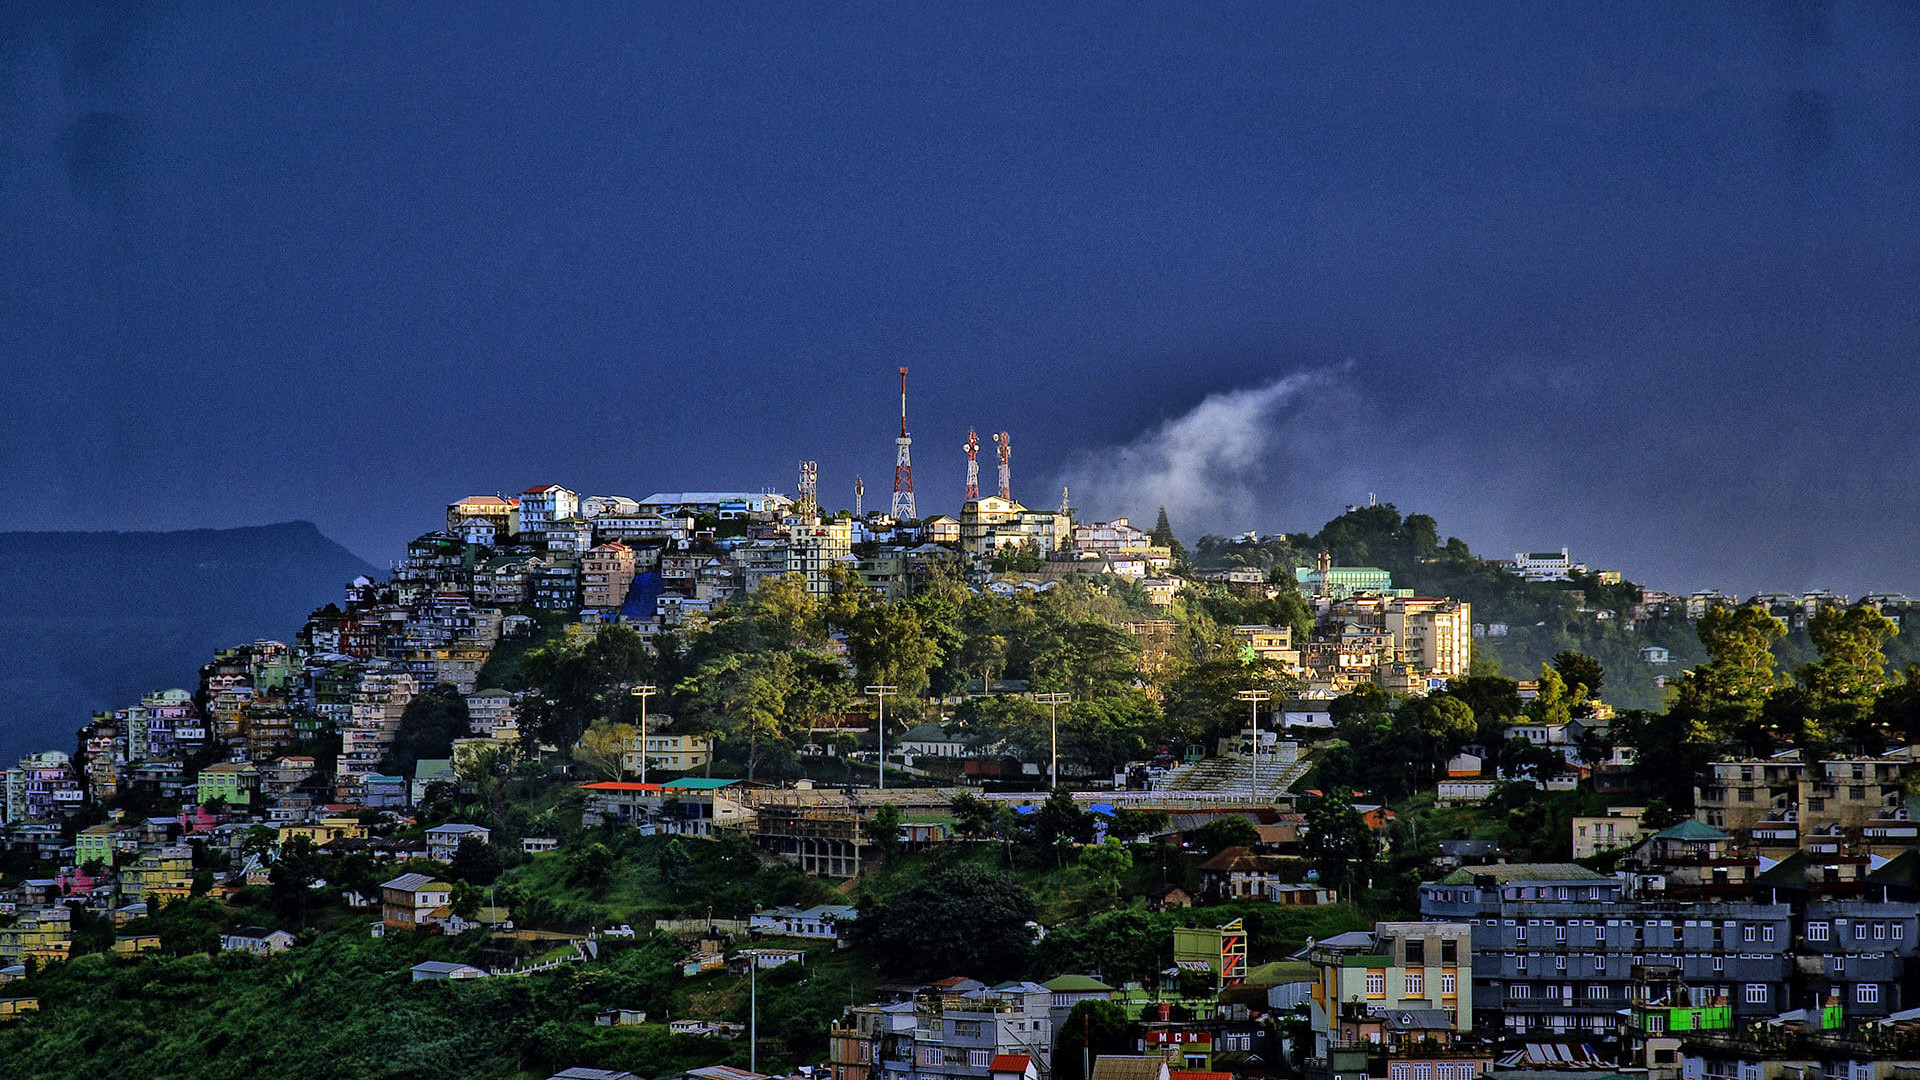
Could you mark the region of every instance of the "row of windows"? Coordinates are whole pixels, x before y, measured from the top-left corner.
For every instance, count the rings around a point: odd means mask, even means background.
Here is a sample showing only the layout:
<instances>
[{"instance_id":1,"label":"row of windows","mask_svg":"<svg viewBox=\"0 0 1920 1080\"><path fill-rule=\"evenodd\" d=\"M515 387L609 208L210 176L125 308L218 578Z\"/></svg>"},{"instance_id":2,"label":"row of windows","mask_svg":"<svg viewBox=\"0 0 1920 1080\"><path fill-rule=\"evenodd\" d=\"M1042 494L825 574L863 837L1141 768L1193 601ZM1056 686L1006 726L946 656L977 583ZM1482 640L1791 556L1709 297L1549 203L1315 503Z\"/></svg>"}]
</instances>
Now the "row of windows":
<instances>
[{"instance_id":1,"label":"row of windows","mask_svg":"<svg viewBox=\"0 0 1920 1080\"><path fill-rule=\"evenodd\" d=\"M1576 988L1572 985L1545 984L1539 987L1540 992L1538 996L1549 1000L1557 997L1567 999L1574 997ZM1530 984L1513 984L1509 986L1507 996L1509 1000L1528 1000L1535 996L1535 987ZM1606 984L1588 984L1586 996L1589 1000L1604 1000L1609 997L1610 989Z\"/></svg>"},{"instance_id":2,"label":"row of windows","mask_svg":"<svg viewBox=\"0 0 1920 1080\"><path fill-rule=\"evenodd\" d=\"M1475 1063L1442 1063L1431 1065L1427 1063L1395 1063L1390 1066L1390 1080L1469 1080L1477 1075L1480 1067Z\"/></svg>"},{"instance_id":3,"label":"row of windows","mask_svg":"<svg viewBox=\"0 0 1920 1080\"><path fill-rule=\"evenodd\" d=\"M1855 920L1852 924L1852 938L1857 941L1872 940L1904 940L1904 923L1899 921L1888 922L1882 921ZM1827 941L1833 938L1833 931L1841 929L1842 920L1836 920L1832 927L1826 922L1809 922L1805 928L1808 941Z\"/></svg>"},{"instance_id":4,"label":"row of windows","mask_svg":"<svg viewBox=\"0 0 1920 1080\"><path fill-rule=\"evenodd\" d=\"M1424 972L1409 972L1404 975L1403 997L1422 997L1425 993ZM1369 972L1365 979L1365 993L1370 996L1384 996L1386 992L1386 977L1384 972ZM1444 996L1457 994L1457 975L1449 970L1441 974L1439 980L1439 992Z\"/></svg>"},{"instance_id":5,"label":"row of windows","mask_svg":"<svg viewBox=\"0 0 1920 1080\"><path fill-rule=\"evenodd\" d=\"M1537 986L1530 984L1516 983L1508 985L1506 996L1508 1001L1527 1001L1535 998L1572 1000L1576 995L1576 985L1548 984ZM1746 983L1743 988L1744 1001L1749 1004L1767 1005L1771 999L1771 986L1767 983ZM1880 1000L1880 985L1873 983L1860 983L1855 986L1854 1000L1859 1004L1877 1004ZM1603 1001L1608 999L1612 989L1604 984L1588 984L1585 995L1588 1001ZM1701 991L1712 992L1720 988L1700 987Z\"/></svg>"}]
</instances>

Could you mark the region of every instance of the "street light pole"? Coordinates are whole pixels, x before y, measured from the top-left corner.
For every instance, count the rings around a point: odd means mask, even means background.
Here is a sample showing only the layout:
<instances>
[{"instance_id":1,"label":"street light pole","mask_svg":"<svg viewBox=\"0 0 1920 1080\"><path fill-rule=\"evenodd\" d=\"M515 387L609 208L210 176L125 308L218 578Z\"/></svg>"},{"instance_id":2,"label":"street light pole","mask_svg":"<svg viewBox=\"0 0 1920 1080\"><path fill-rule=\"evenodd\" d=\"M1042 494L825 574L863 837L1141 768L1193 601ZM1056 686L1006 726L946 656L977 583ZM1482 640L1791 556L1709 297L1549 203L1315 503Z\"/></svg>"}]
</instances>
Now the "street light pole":
<instances>
[{"instance_id":1,"label":"street light pole","mask_svg":"<svg viewBox=\"0 0 1920 1080\"><path fill-rule=\"evenodd\" d=\"M1257 798L1258 784L1258 741L1257 720L1259 703L1272 697L1269 691L1259 689L1240 690L1235 695L1238 700L1247 701L1250 705L1250 795Z\"/></svg>"},{"instance_id":2,"label":"street light pole","mask_svg":"<svg viewBox=\"0 0 1920 1080\"><path fill-rule=\"evenodd\" d=\"M1070 700L1070 695L1058 692L1033 695L1033 701L1049 706L1052 714L1051 730L1050 789L1058 789L1057 766L1058 748L1057 715L1058 706Z\"/></svg>"},{"instance_id":3,"label":"street light pole","mask_svg":"<svg viewBox=\"0 0 1920 1080\"><path fill-rule=\"evenodd\" d=\"M878 775L878 790L884 790L884 771L885 763L884 740L884 703L886 696L896 693L898 689L897 685L883 684L866 686L865 690L867 694L876 698L878 702L878 714L876 722L876 732L879 740Z\"/></svg>"},{"instance_id":4,"label":"street light pole","mask_svg":"<svg viewBox=\"0 0 1920 1080\"><path fill-rule=\"evenodd\" d=\"M630 694L640 700L641 714L640 734L641 740L641 759L640 780L643 784L647 782L649 761L648 746L648 699L657 693L657 686L653 684L640 684L631 688Z\"/></svg>"}]
</instances>

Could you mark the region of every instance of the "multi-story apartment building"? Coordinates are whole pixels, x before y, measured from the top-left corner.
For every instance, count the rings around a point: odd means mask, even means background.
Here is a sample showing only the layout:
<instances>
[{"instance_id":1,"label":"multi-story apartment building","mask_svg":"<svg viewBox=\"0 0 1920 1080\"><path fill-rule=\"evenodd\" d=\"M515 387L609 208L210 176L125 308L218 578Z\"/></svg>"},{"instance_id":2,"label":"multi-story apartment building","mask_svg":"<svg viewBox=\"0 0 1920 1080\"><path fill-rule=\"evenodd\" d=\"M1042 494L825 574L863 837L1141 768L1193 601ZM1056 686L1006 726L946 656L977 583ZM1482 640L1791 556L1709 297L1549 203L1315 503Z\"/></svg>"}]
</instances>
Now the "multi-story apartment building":
<instances>
[{"instance_id":1,"label":"multi-story apartment building","mask_svg":"<svg viewBox=\"0 0 1920 1080\"><path fill-rule=\"evenodd\" d=\"M551 558L562 558L575 559L591 549L594 543L595 527L593 522L577 517L564 517L551 522L543 534L546 554Z\"/></svg>"},{"instance_id":2,"label":"multi-story apartment building","mask_svg":"<svg viewBox=\"0 0 1920 1080\"><path fill-rule=\"evenodd\" d=\"M1916 839L1916 827L1904 806L1905 786L1916 765L1913 748L1902 748L1880 756L1809 760L1797 749L1760 759L1731 759L1711 763L1695 789L1696 816L1707 823L1774 853L1785 854L1822 839L1827 843L1905 847Z\"/></svg>"},{"instance_id":3,"label":"multi-story apartment building","mask_svg":"<svg viewBox=\"0 0 1920 1080\"><path fill-rule=\"evenodd\" d=\"M988 555L1006 547L1033 545L1043 556L1060 548L1061 529L1071 521L1051 511L1033 511L1015 501L994 496L984 496L964 504L960 520L960 545L970 555Z\"/></svg>"},{"instance_id":4,"label":"multi-story apartment building","mask_svg":"<svg viewBox=\"0 0 1920 1080\"><path fill-rule=\"evenodd\" d=\"M1315 943L1308 953L1316 974L1309 993L1309 1015L1315 1035L1314 1053L1322 1058L1339 1040L1340 1022L1410 1010L1435 1011L1444 1014L1449 1030L1470 1032L1474 1025L1473 927L1464 922L1380 922L1371 930L1340 934Z\"/></svg>"},{"instance_id":5,"label":"multi-story apartment building","mask_svg":"<svg viewBox=\"0 0 1920 1080\"><path fill-rule=\"evenodd\" d=\"M1630 847L1640 842L1648 834L1639 823L1645 807L1610 807L1603 815L1575 815L1571 822L1572 858L1577 861L1607 851Z\"/></svg>"},{"instance_id":6,"label":"multi-story apartment building","mask_svg":"<svg viewBox=\"0 0 1920 1080\"><path fill-rule=\"evenodd\" d=\"M520 531L519 516L520 500L509 497L480 495L463 498L447 505L445 527L448 533L459 533L461 524L470 519L481 519L491 525L497 537L504 538Z\"/></svg>"},{"instance_id":7,"label":"multi-story apartment building","mask_svg":"<svg viewBox=\"0 0 1920 1080\"><path fill-rule=\"evenodd\" d=\"M127 729L125 722L119 714L112 712L95 713L92 722L80 730L81 765L87 790L94 801L105 803L118 794L128 759L125 737Z\"/></svg>"},{"instance_id":8,"label":"multi-story apartment building","mask_svg":"<svg viewBox=\"0 0 1920 1080\"><path fill-rule=\"evenodd\" d=\"M1392 634L1405 662L1412 668L1432 678L1449 679L1466 675L1471 659L1471 605L1464 601L1434 598L1407 597L1394 599L1385 606L1385 628Z\"/></svg>"},{"instance_id":9,"label":"multi-story apartment building","mask_svg":"<svg viewBox=\"0 0 1920 1080\"><path fill-rule=\"evenodd\" d=\"M645 514L636 512L598 516L591 519L597 536L603 539L638 540L642 539L683 541L692 537L693 519L689 517Z\"/></svg>"},{"instance_id":10,"label":"multi-story apartment building","mask_svg":"<svg viewBox=\"0 0 1920 1080\"><path fill-rule=\"evenodd\" d=\"M990 989L968 979L923 990L909 1004L856 1006L831 1029L830 1063L834 1080L990 1080L995 1058L1016 1054L1030 1057L1042 1076L1049 1074L1053 1041L1052 991L1036 983L1016 983Z\"/></svg>"},{"instance_id":11,"label":"multi-story apartment building","mask_svg":"<svg viewBox=\"0 0 1920 1080\"><path fill-rule=\"evenodd\" d=\"M580 608L580 575L578 563L564 561L543 567L533 579L530 600L532 606L541 610L558 611L568 611Z\"/></svg>"},{"instance_id":12,"label":"multi-story apartment building","mask_svg":"<svg viewBox=\"0 0 1920 1080\"><path fill-rule=\"evenodd\" d=\"M1702 994L1727 997L1738 1020L1767 1019L1791 1007L1793 909L1785 902L1632 899L1625 883L1570 864L1514 864L1465 868L1420 889L1423 916L1468 924L1472 931L1475 1028L1511 1040L1571 1039L1602 1044L1618 1036L1618 1014L1630 1004L1635 967L1653 964L1673 967Z\"/></svg>"},{"instance_id":13,"label":"multi-story apartment building","mask_svg":"<svg viewBox=\"0 0 1920 1080\"><path fill-rule=\"evenodd\" d=\"M555 520L579 516L579 497L577 493L558 485L545 485L528 489L519 497L519 531L526 533L543 534Z\"/></svg>"},{"instance_id":14,"label":"multi-story apartment building","mask_svg":"<svg viewBox=\"0 0 1920 1080\"><path fill-rule=\"evenodd\" d=\"M350 799L357 794L366 777L373 774L392 742L407 703L420 691L412 674L394 665L364 673L355 693L349 719L342 731L342 750L336 767L336 778L340 798Z\"/></svg>"},{"instance_id":15,"label":"multi-story apartment building","mask_svg":"<svg viewBox=\"0 0 1920 1080\"><path fill-rule=\"evenodd\" d=\"M469 709L469 732L476 736L491 737L496 729L515 725L517 721L517 704L511 691L491 689L467 694L466 698Z\"/></svg>"},{"instance_id":16,"label":"multi-story apartment building","mask_svg":"<svg viewBox=\"0 0 1920 1080\"><path fill-rule=\"evenodd\" d=\"M119 868L119 887L123 896L143 899L149 895L155 895L166 901L190 896L194 875L193 848L185 844L171 844L144 849L133 863Z\"/></svg>"},{"instance_id":17,"label":"multi-story apartment building","mask_svg":"<svg viewBox=\"0 0 1920 1080\"><path fill-rule=\"evenodd\" d=\"M1334 669L1357 669L1404 662L1409 672L1432 684L1465 675L1471 658L1471 605L1464 601L1427 597L1386 597L1358 594L1330 604L1328 617L1339 643L1336 663L1321 662ZM1382 638L1391 643L1391 653L1380 648ZM1322 632L1323 647L1334 635ZM1324 648L1309 653L1326 655Z\"/></svg>"},{"instance_id":18,"label":"multi-story apartment building","mask_svg":"<svg viewBox=\"0 0 1920 1080\"><path fill-rule=\"evenodd\" d=\"M582 607L598 609L615 609L623 603L636 575L636 556L632 548L615 541L610 541L588 549L581 557Z\"/></svg>"},{"instance_id":19,"label":"multi-story apartment building","mask_svg":"<svg viewBox=\"0 0 1920 1080\"><path fill-rule=\"evenodd\" d=\"M1298 649L1294 648L1292 626L1243 625L1234 627L1230 631L1235 641L1243 651L1249 652L1260 660L1276 663L1290 670L1300 668L1301 655Z\"/></svg>"},{"instance_id":20,"label":"multi-story apartment building","mask_svg":"<svg viewBox=\"0 0 1920 1080\"><path fill-rule=\"evenodd\" d=\"M12 924L0 929L0 961L10 964L32 958L42 964L67 959L72 945L72 913L65 905L47 904L20 912Z\"/></svg>"},{"instance_id":21,"label":"multi-story apartment building","mask_svg":"<svg viewBox=\"0 0 1920 1080\"><path fill-rule=\"evenodd\" d=\"M472 597L477 604L516 607L526 604L530 600L534 581L547 565L546 561L536 556L500 556L480 564L474 572Z\"/></svg>"},{"instance_id":22,"label":"multi-story apartment building","mask_svg":"<svg viewBox=\"0 0 1920 1080\"><path fill-rule=\"evenodd\" d=\"M797 524L791 529L787 557L787 572L804 575L808 594L824 597L832 590L828 571L835 566L852 566L851 522L843 518Z\"/></svg>"},{"instance_id":23,"label":"multi-story apartment building","mask_svg":"<svg viewBox=\"0 0 1920 1080\"><path fill-rule=\"evenodd\" d=\"M21 757L18 767L6 772L6 818L7 822L40 821L66 816L80 809L85 797L81 779L68 754L58 751L45 751Z\"/></svg>"},{"instance_id":24,"label":"multi-story apartment building","mask_svg":"<svg viewBox=\"0 0 1920 1080\"><path fill-rule=\"evenodd\" d=\"M643 740L637 735L634 741L636 745L623 756L623 770L638 776L644 763L646 769L670 772L691 772L705 766L711 758L712 743L708 735L664 734L650 731ZM656 714L651 719L653 723L664 725L671 723L671 716Z\"/></svg>"},{"instance_id":25,"label":"multi-story apartment building","mask_svg":"<svg viewBox=\"0 0 1920 1080\"><path fill-rule=\"evenodd\" d=\"M1149 534L1131 526L1129 518L1118 517L1106 522L1077 522L1072 525L1070 539L1072 549L1077 552L1102 552L1123 549L1144 548L1153 545Z\"/></svg>"}]
</instances>

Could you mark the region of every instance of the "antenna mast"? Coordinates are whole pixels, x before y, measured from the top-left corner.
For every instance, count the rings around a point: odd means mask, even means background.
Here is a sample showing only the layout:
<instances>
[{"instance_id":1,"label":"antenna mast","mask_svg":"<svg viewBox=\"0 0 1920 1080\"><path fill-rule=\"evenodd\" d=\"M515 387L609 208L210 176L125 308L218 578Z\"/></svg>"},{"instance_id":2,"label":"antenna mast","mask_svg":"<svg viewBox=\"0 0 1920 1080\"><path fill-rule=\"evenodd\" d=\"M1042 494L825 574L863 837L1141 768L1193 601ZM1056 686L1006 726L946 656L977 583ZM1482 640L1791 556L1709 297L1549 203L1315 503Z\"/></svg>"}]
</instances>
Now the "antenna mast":
<instances>
[{"instance_id":1,"label":"antenna mast","mask_svg":"<svg viewBox=\"0 0 1920 1080\"><path fill-rule=\"evenodd\" d=\"M897 453L891 512L896 521L917 520L913 486L910 452L911 439L908 433L906 415L906 379L909 369L903 366L898 369L900 380L901 420L900 435L897 441Z\"/></svg>"},{"instance_id":2,"label":"antenna mast","mask_svg":"<svg viewBox=\"0 0 1920 1080\"><path fill-rule=\"evenodd\" d=\"M817 518L819 514L817 499L817 462L810 460L802 460L799 464L798 503L796 510L796 516L804 518Z\"/></svg>"},{"instance_id":3,"label":"antenna mast","mask_svg":"<svg viewBox=\"0 0 1920 1080\"><path fill-rule=\"evenodd\" d=\"M977 454L979 443L976 432L970 429L965 448L967 456L967 470L966 501L974 501L979 498Z\"/></svg>"},{"instance_id":4,"label":"antenna mast","mask_svg":"<svg viewBox=\"0 0 1920 1080\"><path fill-rule=\"evenodd\" d=\"M1004 431L993 436L998 447L999 483L999 497L1011 501L1010 434Z\"/></svg>"},{"instance_id":5,"label":"antenna mast","mask_svg":"<svg viewBox=\"0 0 1920 1080\"><path fill-rule=\"evenodd\" d=\"M857 476L855 481L856 509L855 515L856 519L864 519L863 501L864 499L864 483L863 479Z\"/></svg>"}]
</instances>

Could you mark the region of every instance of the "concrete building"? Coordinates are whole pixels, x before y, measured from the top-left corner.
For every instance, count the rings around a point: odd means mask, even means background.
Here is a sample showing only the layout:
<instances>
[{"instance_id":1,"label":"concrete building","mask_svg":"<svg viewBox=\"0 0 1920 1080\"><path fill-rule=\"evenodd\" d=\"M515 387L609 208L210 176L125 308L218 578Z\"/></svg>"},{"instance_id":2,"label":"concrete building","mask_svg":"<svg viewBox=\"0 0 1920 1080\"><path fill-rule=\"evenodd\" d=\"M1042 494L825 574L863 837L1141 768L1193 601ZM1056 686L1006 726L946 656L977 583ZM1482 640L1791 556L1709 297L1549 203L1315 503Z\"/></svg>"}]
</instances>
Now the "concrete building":
<instances>
[{"instance_id":1,"label":"concrete building","mask_svg":"<svg viewBox=\"0 0 1920 1080\"><path fill-rule=\"evenodd\" d=\"M1511 571L1530 582L1568 581L1574 572L1585 572L1586 567L1571 560L1568 549L1564 547L1557 552L1529 552L1515 553Z\"/></svg>"},{"instance_id":2,"label":"concrete building","mask_svg":"<svg viewBox=\"0 0 1920 1080\"><path fill-rule=\"evenodd\" d=\"M963 551L974 556L988 556L1003 548L1032 545L1043 557L1059 548L1062 519L1055 512L1030 510L1019 503L996 495L965 502L960 519L959 540Z\"/></svg>"},{"instance_id":3,"label":"concrete building","mask_svg":"<svg viewBox=\"0 0 1920 1080\"><path fill-rule=\"evenodd\" d=\"M1914 770L1914 749L1904 748L1875 757L1831 758L1808 762L1799 750L1787 751L1762 759L1730 759L1710 763L1695 791L1696 816L1707 824L1729 831L1738 839L1756 844L1769 854L1785 854L1815 842L1898 848L1912 844L1917 829L1904 805L1906 782Z\"/></svg>"},{"instance_id":4,"label":"concrete building","mask_svg":"<svg viewBox=\"0 0 1920 1080\"><path fill-rule=\"evenodd\" d=\"M639 736L635 737L635 746L623 756L623 769L627 774L638 775L642 770L643 758L646 770L680 773L691 772L705 767L711 758L712 748L711 738L705 735L657 733L650 731L643 741ZM671 716L655 715L651 720L664 725L671 722Z\"/></svg>"},{"instance_id":5,"label":"concrete building","mask_svg":"<svg viewBox=\"0 0 1920 1080\"><path fill-rule=\"evenodd\" d=\"M1423 916L1469 924L1472 932L1475 1028L1512 1042L1568 1040L1617 1046L1619 1012L1630 1005L1637 966L1670 965L1701 993L1729 997L1737 1020L1768 1019L1791 1005L1793 909L1785 902L1729 900L1708 903L1689 898L1634 899L1624 882L1569 864L1507 864L1463 868L1420 888Z\"/></svg>"},{"instance_id":6,"label":"concrete building","mask_svg":"<svg viewBox=\"0 0 1920 1080\"><path fill-rule=\"evenodd\" d=\"M636 555L632 548L616 541L608 541L586 551L581 557L581 603L584 608L601 609L616 609L624 602L636 575Z\"/></svg>"},{"instance_id":7,"label":"concrete building","mask_svg":"<svg viewBox=\"0 0 1920 1080\"><path fill-rule=\"evenodd\" d=\"M1572 858L1577 861L1607 851L1630 847L1640 842L1648 834L1639 823L1645 807L1608 807L1606 814L1590 816L1582 815L1573 817L1571 825L1572 841Z\"/></svg>"},{"instance_id":8,"label":"concrete building","mask_svg":"<svg viewBox=\"0 0 1920 1080\"><path fill-rule=\"evenodd\" d=\"M1341 600L1361 592L1383 596L1393 594L1391 571L1375 567L1338 567L1329 564L1313 568L1295 567L1294 572L1295 581L1301 593L1311 597L1324 597L1330 600Z\"/></svg>"},{"instance_id":9,"label":"concrete building","mask_svg":"<svg viewBox=\"0 0 1920 1080\"><path fill-rule=\"evenodd\" d=\"M419 691L413 675L397 668L370 670L362 677L354 695L349 719L342 732L342 750L336 765L336 782L339 797L345 802L356 798L366 777L374 773L391 745L406 706Z\"/></svg>"},{"instance_id":10,"label":"concrete building","mask_svg":"<svg viewBox=\"0 0 1920 1080\"><path fill-rule=\"evenodd\" d=\"M855 1006L830 1030L830 1066L834 1080L994 1080L996 1060L1022 1056L1029 1058L1041 1076L1049 1075L1053 1042L1052 992L1037 983L1010 983L991 988L965 981L955 985L937 985L920 992L911 1003ZM1010 1062L1001 1060L1002 1070L1011 1070Z\"/></svg>"},{"instance_id":11,"label":"concrete building","mask_svg":"<svg viewBox=\"0 0 1920 1080\"><path fill-rule=\"evenodd\" d=\"M1316 1050L1324 1050L1340 1004L1357 1002L1373 1013L1410 1009L1438 1010L1447 1013L1455 1031L1471 1031L1474 1025L1473 927L1464 922L1377 922L1373 930L1340 934L1315 943L1308 955L1315 969L1315 981L1310 993L1310 1014L1316 1033Z\"/></svg>"},{"instance_id":12,"label":"concrete building","mask_svg":"<svg viewBox=\"0 0 1920 1080\"><path fill-rule=\"evenodd\" d=\"M577 493L558 485L545 485L528 489L520 495L519 530L524 533L544 534L552 523L560 519L577 517L579 513L579 497Z\"/></svg>"},{"instance_id":13,"label":"concrete building","mask_svg":"<svg viewBox=\"0 0 1920 1080\"><path fill-rule=\"evenodd\" d=\"M449 533L462 533L462 524L472 519L479 519L491 525L494 536L504 538L520 531L519 519L520 501L509 497L478 495L457 500L447 505L445 529Z\"/></svg>"},{"instance_id":14,"label":"concrete building","mask_svg":"<svg viewBox=\"0 0 1920 1080\"><path fill-rule=\"evenodd\" d=\"M829 571L836 566L852 566L851 522L843 518L821 521L796 521L790 532L785 571L803 575L808 594L818 597L827 596L831 590Z\"/></svg>"}]
</instances>

